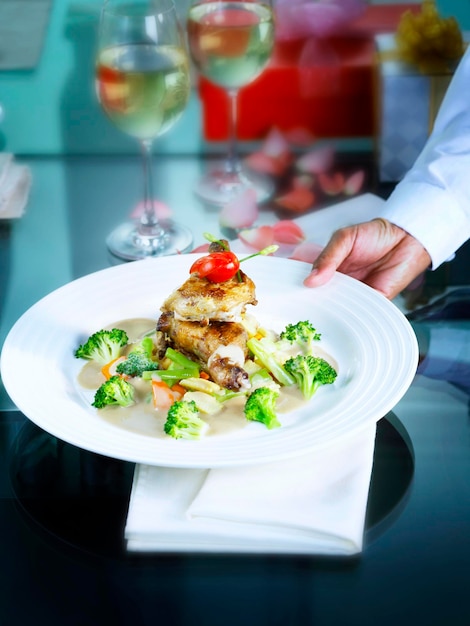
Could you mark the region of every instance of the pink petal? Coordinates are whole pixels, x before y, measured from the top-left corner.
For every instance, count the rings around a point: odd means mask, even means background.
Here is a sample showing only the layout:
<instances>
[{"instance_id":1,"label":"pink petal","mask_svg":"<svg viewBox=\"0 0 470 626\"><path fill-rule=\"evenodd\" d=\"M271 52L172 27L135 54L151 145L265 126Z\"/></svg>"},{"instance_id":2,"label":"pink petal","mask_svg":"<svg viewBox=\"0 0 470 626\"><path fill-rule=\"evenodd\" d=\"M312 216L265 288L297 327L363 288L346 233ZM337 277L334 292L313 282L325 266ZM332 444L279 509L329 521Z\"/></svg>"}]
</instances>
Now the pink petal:
<instances>
[{"instance_id":1,"label":"pink petal","mask_svg":"<svg viewBox=\"0 0 470 626\"><path fill-rule=\"evenodd\" d=\"M296 260L312 263L314 262L322 250L322 246L312 242L308 241L304 241L297 246L291 254L290 258Z\"/></svg>"},{"instance_id":2,"label":"pink petal","mask_svg":"<svg viewBox=\"0 0 470 626\"><path fill-rule=\"evenodd\" d=\"M344 188L344 193L347 195L355 195L360 191L363 186L365 178L365 170L359 170L348 177L345 183Z\"/></svg>"},{"instance_id":3,"label":"pink petal","mask_svg":"<svg viewBox=\"0 0 470 626\"><path fill-rule=\"evenodd\" d=\"M320 187L322 191L326 194L331 196L340 194L344 191L345 181L345 176L340 172L335 172L331 174L323 173L319 174L317 179Z\"/></svg>"},{"instance_id":4,"label":"pink petal","mask_svg":"<svg viewBox=\"0 0 470 626\"><path fill-rule=\"evenodd\" d=\"M210 244L209 243L205 243L198 246L192 250L193 253L197 253L208 252Z\"/></svg>"},{"instance_id":5,"label":"pink petal","mask_svg":"<svg viewBox=\"0 0 470 626\"><path fill-rule=\"evenodd\" d=\"M274 243L274 232L271 226L266 225L251 229L242 231L237 235L242 242L256 250L260 250Z\"/></svg>"},{"instance_id":6,"label":"pink petal","mask_svg":"<svg viewBox=\"0 0 470 626\"><path fill-rule=\"evenodd\" d=\"M262 150L265 153L273 157L279 157L290 153L290 147L288 142L281 131L274 126L269 132L265 139L263 143Z\"/></svg>"},{"instance_id":7,"label":"pink petal","mask_svg":"<svg viewBox=\"0 0 470 626\"><path fill-rule=\"evenodd\" d=\"M290 220L280 220L274 224L273 229L275 242L289 244L297 244L305 240L305 235L302 229L294 222Z\"/></svg>"},{"instance_id":8,"label":"pink petal","mask_svg":"<svg viewBox=\"0 0 470 626\"><path fill-rule=\"evenodd\" d=\"M283 175L293 160L289 145L283 134L276 128L272 128L263 143L261 150L249 155L245 160L245 164L256 171L260 171L275 176L279 176Z\"/></svg>"},{"instance_id":9,"label":"pink petal","mask_svg":"<svg viewBox=\"0 0 470 626\"><path fill-rule=\"evenodd\" d=\"M296 163L298 170L312 174L316 174L327 171L333 164L335 155L335 151L333 147L329 145L326 145L315 149L301 156Z\"/></svg>"},{"instance_id":10,"label":"pink petal","mask_svg":"<svg viewBox=\"0 0 470 626\"><path fill-rule=\"evenodd\" d=\"M257 197L255 189L246 189L223 207L219 215L219 223L223 226L235 229L247 228L253 225L257 219L259 212L257 204Z\"/></svg>"},{"instance_id":11,"label":"pink petal","mask_svg":"<svg viewBox=\"0 0 470 626\"><path fill-rule=\"evenodd\" d=\"M172 215L172 211L169 206L159 200L153 199L153 207L155 214L158 219L167 219ZM137 218L141 217L144 212L144 202L139 202L134 208L131 213L130 218Z\"/></svg>"},{"instance_id":12,"label":"pink petal","mask_svg":"<svg viewBox=\"0 0 470 626\"><path fill-rule=\"evenodd\" d=\"M287 141L296 146L303 147L309 146L315 141L316 137L309 129L301 127L297 127L290 130L284 132L284 135Z\"/></svg>"},{"instance_id":13,"label":"pink petal","mask_svg":"<svg viewBox=\"0 0 470 626\"><path fill-rule=\"evenodd\" d=\"M298 187L294 188L282 195L278 197L275 201L278 206L284 209L295 212L300 213L304 212L310 208L314 204L315 196L312 190L306 187Z\"/></svg>"},{"instance_id":14,"label":"pink petal","mask_svg":"<svg viewBox=\"0 0 470 626\"><path fill-rule=\"evenodd\" d=\"M262 151L258 151L251 154L244 159L244 164L251 169L266 174L277 177L283 175L286 169L286 165L283 160L271 156Z\"/></svg>"}]
</instances>

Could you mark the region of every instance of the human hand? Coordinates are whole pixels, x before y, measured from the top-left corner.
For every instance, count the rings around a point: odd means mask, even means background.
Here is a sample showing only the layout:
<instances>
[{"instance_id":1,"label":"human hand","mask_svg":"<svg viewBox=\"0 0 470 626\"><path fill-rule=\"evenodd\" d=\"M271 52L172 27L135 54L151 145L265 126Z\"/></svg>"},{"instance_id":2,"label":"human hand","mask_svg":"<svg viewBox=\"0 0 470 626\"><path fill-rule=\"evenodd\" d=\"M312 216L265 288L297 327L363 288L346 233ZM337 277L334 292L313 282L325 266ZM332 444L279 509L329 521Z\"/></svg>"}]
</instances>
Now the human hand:
<instances>
[{"instance_id":1,"label":"human hand","mask_svg":"<svg viewBox=\"0 0 470 626\"><path fill-rule=\"evenodd\" d=\"M431 264L431 258L423 246L412 236L402 229L382 218L378 218L367 222L343 228L335 232L326 246L313 264L311 273L305 278L304 283L307 287L315 287L323 285L331 279L336 271L349 275L367 284L391 299L395 297Z\"/></svg>"}]
</instances>

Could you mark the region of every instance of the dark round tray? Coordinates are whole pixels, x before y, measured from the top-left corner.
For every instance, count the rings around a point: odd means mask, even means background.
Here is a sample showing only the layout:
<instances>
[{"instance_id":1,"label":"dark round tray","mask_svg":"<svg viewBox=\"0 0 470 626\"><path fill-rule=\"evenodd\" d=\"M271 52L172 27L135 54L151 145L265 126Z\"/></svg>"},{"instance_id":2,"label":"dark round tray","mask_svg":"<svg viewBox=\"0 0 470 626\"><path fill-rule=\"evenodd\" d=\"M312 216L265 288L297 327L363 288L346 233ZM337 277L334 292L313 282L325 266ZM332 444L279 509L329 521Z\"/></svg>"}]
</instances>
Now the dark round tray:
<instances>
[{"instance_id":1,"label":"dark round tray","mask_svg":"<svg viewBox=\"0 0 470 626\"><path fill-rule=\"evenodd\" d=\"M46 433L28 420L18 434L10 463L10 473L12 485L22 517L49 540L88 554L123 559L133 559L132 555L126 552L124 533L129 497L133 480L134 464L106 457L80 449ZM413 478L414 465L413 450L405 429L394 414L390 413L377 423L377 434L366 521L365 547L376 538L396 519L406 502L406 496Z\"/></svg>"}]
</instances>

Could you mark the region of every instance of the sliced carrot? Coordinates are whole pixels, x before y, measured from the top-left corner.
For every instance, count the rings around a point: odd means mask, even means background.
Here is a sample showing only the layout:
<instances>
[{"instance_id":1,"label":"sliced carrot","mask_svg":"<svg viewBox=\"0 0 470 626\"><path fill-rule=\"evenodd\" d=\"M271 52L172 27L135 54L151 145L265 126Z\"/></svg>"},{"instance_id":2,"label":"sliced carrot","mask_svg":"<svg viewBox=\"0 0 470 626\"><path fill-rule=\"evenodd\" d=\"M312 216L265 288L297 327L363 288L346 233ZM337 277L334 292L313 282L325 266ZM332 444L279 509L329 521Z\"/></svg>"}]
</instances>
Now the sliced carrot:
<instances>
[{"instance_id":1,"label":"sliced carrot","mask_svg":"<svg viewBox=\"0 0 470 626\"><path fill-rule=\"evenodd\" d=\"M166 382L162 381L152 380L152 386L153 404L156 409L168 409L172 405L175 400L175 394Z\"/></svg>"},{"instance_id":2,"label":"sliced carrot","mask_svg":"<svg viewBox=\"0 0 470 626\"><path fill-rule=\"evenodd\" d=\"M206 374L208 373L204 371L200 371L199 377L206 380L209 380L210 378L209 374Z\"/></svg>"},{"instance_id":3,"label":"sliced carrot","mask_svg":"<svg viewBox=\"0 0 470 626\"><path fill-rule=\"evenodd\" d=\"M173 393L175 401L176 400L180 399L183 397L187 390L181 385L178 383L174 383L176 384L172 385L171 390Z\"/></svg>"},{"instance_id":4,"label":"sliced carrot","mask_svg":"<svg viewBox=\"0 0 470 626\"><path fill-rule=\"evenodd\" d=\"M117 374L116 368L118 364L126 360L126 356L120 356L113 360L108 363L101 368L101 372L106 379L107 380L113 376Z\"/></svg>"}]
</instances>

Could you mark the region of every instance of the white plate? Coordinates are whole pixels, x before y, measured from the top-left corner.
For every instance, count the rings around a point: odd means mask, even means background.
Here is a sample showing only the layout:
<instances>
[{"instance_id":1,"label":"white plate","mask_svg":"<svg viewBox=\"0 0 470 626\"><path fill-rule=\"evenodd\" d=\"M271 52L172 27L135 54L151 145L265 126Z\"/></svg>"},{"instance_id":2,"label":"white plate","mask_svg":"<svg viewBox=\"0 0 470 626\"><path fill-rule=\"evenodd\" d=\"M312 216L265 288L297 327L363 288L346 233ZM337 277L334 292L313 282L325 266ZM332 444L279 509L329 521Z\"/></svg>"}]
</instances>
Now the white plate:
<instances>
[{"instance_id":1,"label":"white plate","mask_svg":"<svg viewBox=\"0 0 470 626\"><path fill-rule=\"evenodd\" d=\"M255 282L259 304L250 309L262 324L279 331L288 323L308 318L322 334L321 346L339 362L339 376L334 384L320 389L307 406L282 417L283 427L270 431L260 424L252 423L238 431L194 441L161 439L127 431L104 420L94 408L88 405L78 387L76 377L82 362L74 357L74 351L91 333L121 319L139 317L157 319L162 301L188 277L188 269L198 255L183 255L135 262L106 269L74 281L45 297L27 311L12 328L4 344L1 360L3 383L12 400L27 417L49 433L76 446L115 458L156 465L179 467L215 467L271 461L328 445L357 432L390 411L409 387L416 371L418 355L417 342L412 328L399 310L381 295L359 282L338 273L324 288L308 289L301 284L309 269L309 265L296 261L272 257L260 257L247 262L246 270Z\"/></svg>"}]
</instances>

